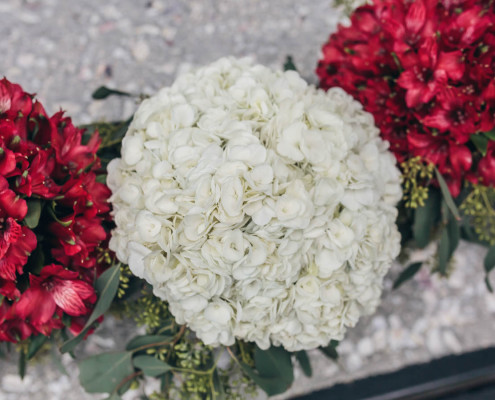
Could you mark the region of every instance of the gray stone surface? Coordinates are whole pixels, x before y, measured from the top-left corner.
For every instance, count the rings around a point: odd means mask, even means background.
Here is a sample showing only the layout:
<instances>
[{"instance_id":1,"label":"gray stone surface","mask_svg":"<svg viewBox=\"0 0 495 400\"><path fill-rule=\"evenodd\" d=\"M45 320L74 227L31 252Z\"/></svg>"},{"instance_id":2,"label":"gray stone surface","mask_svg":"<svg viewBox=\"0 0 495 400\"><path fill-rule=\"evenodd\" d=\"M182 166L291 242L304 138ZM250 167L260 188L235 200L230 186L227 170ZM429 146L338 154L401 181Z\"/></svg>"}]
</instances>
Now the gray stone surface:
<instances>
[{"instance_id":1,"label":"gray stone surface","mask_svg":"<svg viewBox=\"0 0 495 400\"><path fill-rule=\"evenodd\" d=\"M23 85L26 90L37 93L50 114L62 107L68 111L76 123L85 123L100 119L123 119L132 114L135 106L132 100L114 98L104 102L91 101L90 93L101 84L133 92L153 93L159 88L170 83L178 72L191 66L210 62L224 55L251 56L258 61L273 67L281 66L287 54L292 54L301 73L310 81L316 81L313 71L322 44L341 18L341 13L333 7L331 1L259 0L171 0L167 1L123 0L1 0L0 5L0 55L0 73ZM484 250L480 247L463 244L457 254L453 273L449 281L430 276L425 269L416 278L396 291L391 291L391 283L401 269L397 264L387 280L382 304L375 315L362 319L340 345L341 360L336 365L317 352L312 353L314 376L310 380L296 370L297 380L290 391L279 398L286 398L336 383L391 370L444 355L495 345L495 297L487 292L483 282L482 261ZM76 366L69 356L64 356L61 361L68 375L63 374L55 362L48 356L39 363L31 366L24 381L17 379L15 360L0 361L0 400L82 400L99 399L103 396L85 394L78 384ZM87 341L85 350L90 353L123 347L126 337L133 334L131 327L108 317L102 328ZM138 399L138 391L125 395L125 400ZM427 251L414 254L413 258L430 257Z\"/></svg>"}]
</instances>

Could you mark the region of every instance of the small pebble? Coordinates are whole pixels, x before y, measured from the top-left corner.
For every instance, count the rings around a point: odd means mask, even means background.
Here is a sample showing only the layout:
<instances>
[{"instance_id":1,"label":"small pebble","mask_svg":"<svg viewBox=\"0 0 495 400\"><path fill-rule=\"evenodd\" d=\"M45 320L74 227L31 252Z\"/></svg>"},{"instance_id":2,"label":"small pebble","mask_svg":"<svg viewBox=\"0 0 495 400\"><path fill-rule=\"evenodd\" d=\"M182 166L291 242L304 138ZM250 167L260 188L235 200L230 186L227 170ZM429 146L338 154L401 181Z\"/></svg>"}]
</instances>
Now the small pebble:
<instances>
[{"instance_id":1,"label":"small pebble","mask_svg":"<svg viewBox=\"0 0 495 400\"><path fill-rule=\"evenodd\" d=\"M132 46L131 50L133 55L138 62L142 62L146 60L150 54L150 50L148 45L144 40L143 42L142 40L137 42Z\"/></svg>"}]
</instances>

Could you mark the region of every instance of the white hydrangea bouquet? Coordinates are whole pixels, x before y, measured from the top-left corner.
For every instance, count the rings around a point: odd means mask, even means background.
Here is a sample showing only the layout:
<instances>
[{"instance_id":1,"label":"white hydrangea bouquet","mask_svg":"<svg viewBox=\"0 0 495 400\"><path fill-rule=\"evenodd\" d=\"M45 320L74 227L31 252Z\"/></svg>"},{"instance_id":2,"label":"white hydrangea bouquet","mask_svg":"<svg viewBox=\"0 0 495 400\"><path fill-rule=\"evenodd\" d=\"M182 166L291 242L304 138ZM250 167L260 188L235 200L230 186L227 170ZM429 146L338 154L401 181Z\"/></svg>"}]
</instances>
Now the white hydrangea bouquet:
<instances>
[{"instance_id":1,"label":"white hydrangea bouquet","mask_svg":"<svg viewBox=\"0 0 495 400\"><path fill-rule=\"evenodd\" d=\"M321 348L331 355L336 344L362 315L373 313L379 303L383 279L400 249L400 237L395 222L397 215L396 203L401 199L400 173L372 118L353 98L337 88L325 92L307 84L295 71L275 71L243 59L226 58L178 77L173 85L142 101L122 140L121 156L109 162L107 182L112 192L111 201L116 225L109 245L123 265L119 294L124 309L147 327L147 334L133 339L124 352L94 357L81 362L81 381L88 391L106 391L117 397L144 375L161 379L161 391L154 398L232 398L234 392L251 391L253 381L270 395L285 391L293 381L292 353L308 375L311 370L305 350ZM97 372L119 363L111 384L100 383ZM177 383L178 373L185 373L185 381Z\"/></svg>"}]
</instances>

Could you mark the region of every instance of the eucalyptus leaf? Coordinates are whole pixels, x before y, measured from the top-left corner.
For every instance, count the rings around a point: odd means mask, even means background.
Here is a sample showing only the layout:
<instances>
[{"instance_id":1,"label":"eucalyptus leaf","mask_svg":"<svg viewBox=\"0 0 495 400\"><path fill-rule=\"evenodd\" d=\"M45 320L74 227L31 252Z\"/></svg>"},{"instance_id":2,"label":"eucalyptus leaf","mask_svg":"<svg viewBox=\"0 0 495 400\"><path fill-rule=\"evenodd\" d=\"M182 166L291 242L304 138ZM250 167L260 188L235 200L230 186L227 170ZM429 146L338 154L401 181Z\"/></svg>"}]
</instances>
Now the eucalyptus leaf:
<instances>
[{"instance_id":1,"label":"eucalyptus leaf","mask_svg":"<svg viewBox=\"0 0 495 400\"><path fill-rule=\"evenodd\" d=\"M119 91L121 90L111 89L105 86L101 86L95 90L92 94L92 98L96 100L101 100L113 95L120 96L127 96L127 97L131 96L131 94L127 92Z\"/></svg>"},{"instance_id":2,"label":"eucalyptus leaf","mask_svg":"<svg viewBox=\"0 0 495 400\"><path fill-rule=\"evenodd\" d=\"M295 64L291 55L287 55L286 60L283 66L283 70L285 71L294 70L292 71L297 71Z\"/></svg>"},{"instance_id":3,"label":"eucalyptus leaf","mask_svg":"<svg viewBox=\"0 0 495 400\"><path fill-rule=\"evenodd\" d=\"M122 381L135 372L132 363L132 353L128 352L116 352L114 353L106 353L97 355L86 359L80 362L79 366L80 374L79 376L81 384L88 393L97 393L104 392L109 393L116 392Z\"/></svg>"},{"instance_id":4,"label":"eucalyptus leaf","mask_svg":"<svg viewBox=\"0 0 495 400\"><path fill-rule=\"evenodd\" d=\"M263 350L256 346L254 357L256 371L246 364L241 363L242 368L247 375L270 396L285 392L293 382L294 378L291 354L281 347L271 347L267 350Z\"/></svg>"},{"instance_id":5,"label":"eucalyptus leaf","mask_svg":"<svg viewBox=\"0 0 495 400\"><path fill-rule=\"evenodd\" d=\"M218 371L219 370L215 369L212 376L213 383L212 400L227 400L226 394L222 383L219 376Z\"/></svg>"},{"instance_id":6,"label":"eucalyptus leaf","mask_svg":"<svg viewBox=\"0 0 495 400\"><path fill-rule=\"evenodd\" d=\"M480 152L483 156L485 156L487 152L487 148L489 139L485 136L481 134L472 134L470 138L471 141Z\"/></svg>"},{"instance_id":7,"label":"eucalyptus leaf","mask_svg":"<svg viewBox=\"0 0 495 400\"><path fill-rule=\"evenodd\" d=\"M339 357L337 350L337 345L338 347L339 342L334 340L331 340L329 344L325 347L320 347L319 350L325 354L328 357L336 361Z\"/></svg>"},{"instance_id":8,"label":"eucalyptus leaf","mask_svg":"<svg viewBox=\"0 0 495 400\"><path fill-rule=\"evenodd\" d=\"M396 280L393 285L393 289L397 289L399 287L405 282L412 278L420 269L422 265L422 262L411 263L406 269L404 269Z\"/></svg>"},{"instance_id":9,"label":"eucalyptus leaf","mask_svg":"<svg viewBox=\"0 0 495 400\"><path fill-rule=\"evenodd\" d=\"M258 374L249 366L247 364L241 363L244 373L254 381L267 395L271 396L285 392L290 386L291 382L289 383L278 377L263 377Z\"/></svg>"},{"instance_id":10,"label":"eucalyptus leaf","mask_svg":"<svg viewBox=\"0 0 495 400\"><path fill-rule=\"evenodd\" d=\"M296 358L298 361L304 374L308 377L312 377L312 369L310 361L306 351L302 350L295 353Z\"/></svg>"},{"instance_id":11,"label":"eucalyptus leaf","mask_svg":"<svg viewBox=\"0 0 495 400\"><path fill-rule=\"evenodd\" d=\"M255 367L261 376L270 377L277 376L286 381L292 383L293 379L294 379L292 362L290 353L283 348L273 346L266 350L263 350L258 347L256 347L254 355Z\"/></svg>"},{"instance_id":12,"label":"eucalyptus leaf","mask_svg":"<svg viewBox=\"0 0 495 400\"><path fill-rule=\"evenodd\" d=\"M113 141L120 139L122 139L125 135L127 131L129 126L133 119L132 115L131 117L121 123L117 129L113 132L111 137Z\"/></svg>"},{"instance_id":13,"label":"eucalyptus leaf","mask_svg":"<svg viewBox=\"0 0 495 400\"><path fill-rule=\"evenodd\" d=\"M37 199L30 199L26 201L28 209L27 213L24 220L29 228L32 229L37 228L41 214L42 208L42 204L41 200Z\"/></svg>"},{"instance_id":14,"label":"eucalyptus leaf","mask_svg":"<svg viewBox=\"0 0 495 400\"><path fill-rule=\"evenodd\" d=\"M28 346L27 357L28 361L29 360L35 356L36 354L47 340L48 338L45 336L41 334L38 335L31 338Z\"/></svg>"},{"instance_id":15,"label":"eucalyptus leaf","mask_svg":"<svg viewBox=\"0 0 495 400\"><path fill-rule=\"evenodd\" d=\"M449 235L447 229L443 229L441 235L438 248L438 271L442 276L446 276L448 261L450 257L450 244Z\"/></svg>"},{"instance_id":16,"label":"eucalyptus leaf","mask_svg":"<svg viewBox=\"0 0 495 400\"><path fill-rule=\"evenodd\" d=\"M485 283L489 292L493 293L494 292L493 288L491 284L488 276L486 276L485 279Z\"/></svg>"},{"instance_id":17,"label":"eucalyptus leaf","mask_svg":"<svg viewBox=\"0 0 495 400\"><path fill-rule=\"evenodd\" d=\"M417 207L414 212L413 233L414 240L419 248L423 248L427 246L430 241L431 232L436 221L436 216L439 214L441 197L438 191L430 189L429 192L428 197L422 207Z\"/></svg>"},{"instance_id":18,"label":"eucalyptus leaf","mask_svg":"<svg viewBox=\"0 0 495 400\"><path fill-rule=\"evenodd\" d=\"M25 351L21 349L20 351L18 365L18 370L19 376L23 379L25 375L27 364L26 353Z\"/></svg>"},{"instance_id":19,"label":"eucalyptus leaf","mask_svg":"<svg viewBox=\"0 0 495 400\"><path fill-rule=\"evenodd\" d=\"M452 213L457 220L460 221L461 217L453 199L450 193L450 191L443 177L437 169L435 169L436 178L437 178L444 200Z\"/></svg>"},{"instance_id":20,"label":"eucalyptus leaf","mask_svg":"<svg viewBox=\"0 0 495 400\"><path fill-rule=\"evenodd\" d=\"M493 130L485 132L482 134L484 135L491 140L495 140L495 129L491 129Z\"/></svg>"},{"instance_id":21,"label":"eucalyptus leaf","mask_svg":"<svg viewBox=\"0 0 495 400\"><path fill-rule=\"evenodd\" d=\"M60 349L62 353L69 352L73 350L91 328L95 321L108 310L117 292L120 280L120 264L116 264L108 269L97 279L95 288L98 295L98 300L86 324L80 333L76 336L62 345Z\"/></svg>"},{"instance_id":22,"label":"eucalyptus leaf","mask_svg":"<svg viewBox=\"0 0 495 400\"><path fill-rule=\"evenodd\" d=\"M455 251L459 243L461 233L460 230L460 225L458 221L456 220L452 214L449 214L449 217L447 226L447 230L449 237L449 259L450 259Z\"/></svg>"},{"instance_id":23,"label":"eucalyptus leaf","mask_svg":"<svg viewBox=\"0 0 495 400\"><path fill-rule=\"evenodd\" d=\"M494 291L493 290L489 280L488 274L495 268L495 245L490 247L484 259L484 268L487 276L486 277L485 281L490 292Z\"/></svg>"},{"instance_id":24,"label":"eucalyptus leaf","mask_svg":"<svg viewBox=\"0 0 495 400\"><path fill-rule=\"evenodd\" d=\"M126 346L126 350L135 350L143 346L159 345L163 345L163 343L168 342L173 342L173 336L157 335L140 335L142 336L137 336L130 340Z\"/></svg>"},{"instance_id":25,"label":"eucalyptus leaf","mask_svg":"<svg viewBox=\"0 0 495 400\"><path fill-rule=\"evenodd\" d=\"M484 259L484 268L486 272L486 273L490 273L495 267L495 245L490 247Z\"/></svg>"},{"instance_id":26,"label":"eucalyptus leaf","mask_svg":"<svg viewBox=\"0 0 495 400\"><path fill-rule=\"evenodd\" d=\"M159 360L153 356L145 355L141 355L134 358L133 361L134 366L142 371L144 375L154 377L161 375L171 370L171 366L164 362Z\"/></svg>"}]
</instances>

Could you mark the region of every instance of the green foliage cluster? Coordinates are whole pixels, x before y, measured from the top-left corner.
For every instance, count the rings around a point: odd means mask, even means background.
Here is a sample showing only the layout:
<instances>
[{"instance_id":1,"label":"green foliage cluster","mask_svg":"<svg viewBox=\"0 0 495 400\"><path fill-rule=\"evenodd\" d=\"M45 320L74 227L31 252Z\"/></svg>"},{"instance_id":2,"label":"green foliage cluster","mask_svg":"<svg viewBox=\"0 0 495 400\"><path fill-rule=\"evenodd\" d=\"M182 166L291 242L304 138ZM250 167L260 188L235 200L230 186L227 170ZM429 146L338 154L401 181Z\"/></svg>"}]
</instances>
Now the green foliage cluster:
<instances>
[{"instance_id":1,"label":"green foliage cluster","mask_svg":"<svg viewBox=\"0 0 495 400\"><path fill-rule=\"evenodd\" d=\"M423 207L428 196L428 185L433 177L434 171L434 165L423 161L420 157L414 157L400 164L403 175L403 198L405 206L412 208Z\"/></svg>"},{"instance_id":2,"label":"green foliage cluster","mask_svg":"<svg viewBox=\"0 0 495 400\"><path fill-rule=\"evenodd\" d=\"M461 238L484 245L490 248L484 262L487 287L492 290L488 277L488 273L495 268L495 188L471 183L467 184L459 197L453 199L443 177L433 166L429 166L423 163L418 159L412 159L400 165L403 171L404 199L403 206L399 208L399 217L398 222L402 235L408 239L412 239L415 246L422 249L435 240L438 244L438 249L432 272L436 272L443 276L448 276L452 268L452 256ZM410 279L420 270L425 262L415 262L405 268L394 283L394 288L397 288ZM438 183L439 189L428 185L434 177Z\"/></svg>"},{"instance_id":3,"label":"green foliage cluster","mask_svg":"<svg viewBox=\"0 0 495 400\"><path fill-rule=\"evenodd\" d=\"M470 192L461 204L460 209L466 217L470 225L473 228L476 235L481 242L485 242L491 245L495 245L495 188L485 186L478 184L473 184Z\"/></svg>"}]
</instances>

